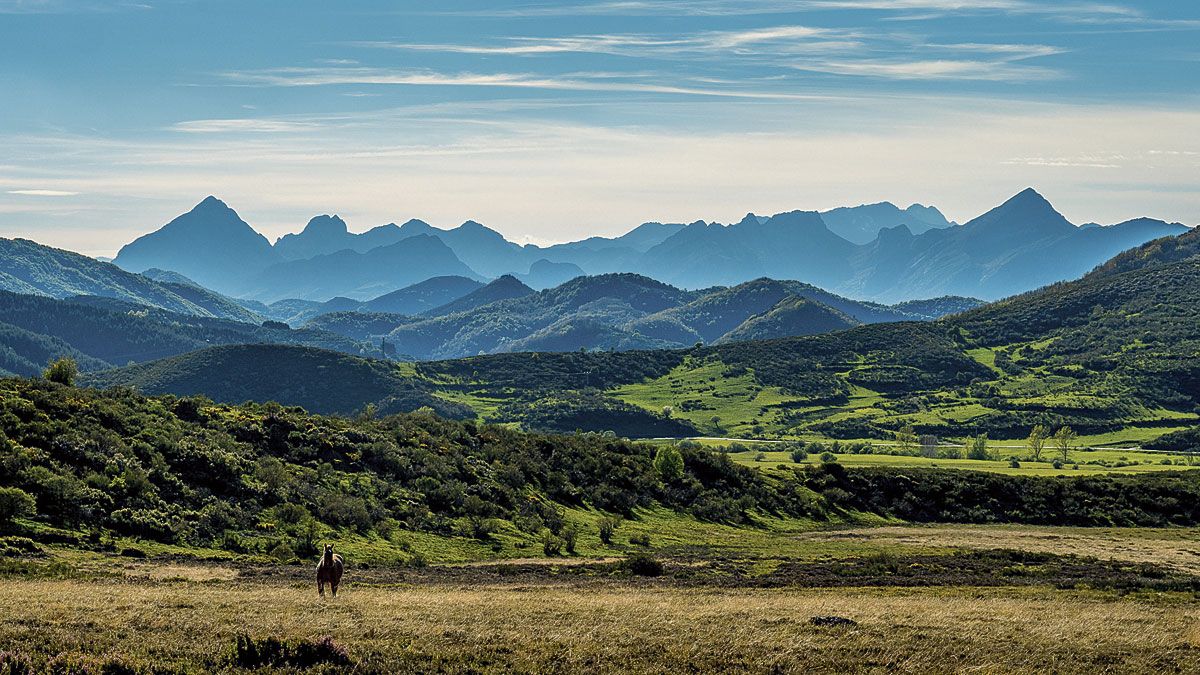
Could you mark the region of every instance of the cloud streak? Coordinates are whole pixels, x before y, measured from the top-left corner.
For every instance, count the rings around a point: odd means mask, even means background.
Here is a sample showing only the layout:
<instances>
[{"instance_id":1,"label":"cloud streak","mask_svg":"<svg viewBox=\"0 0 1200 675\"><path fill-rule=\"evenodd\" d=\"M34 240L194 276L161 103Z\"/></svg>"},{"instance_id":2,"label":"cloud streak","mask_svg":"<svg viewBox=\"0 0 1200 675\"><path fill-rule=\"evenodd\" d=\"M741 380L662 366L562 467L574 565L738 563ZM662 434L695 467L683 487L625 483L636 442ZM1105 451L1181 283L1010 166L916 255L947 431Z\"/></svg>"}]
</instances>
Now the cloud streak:
<instances>
[{"instance_id":1,"label":"cloud streak","mask_svg":"<svg viewBox=\"0 0 1200 675\"><path fill-rule=\"evenodd\" d=\"M346 85L360 86L367 85L506 88L584 92L613 92L772 100L817 100L831 97L788 92L679 84L669 84L623 79L633 75L612 75L583 73L561 76L552 76L522 73L452 73L380 68L311 68L295 67L256 71L228 72L221 74L227 81L248 86L307 87Z\"/></svg>"}]
</instances>

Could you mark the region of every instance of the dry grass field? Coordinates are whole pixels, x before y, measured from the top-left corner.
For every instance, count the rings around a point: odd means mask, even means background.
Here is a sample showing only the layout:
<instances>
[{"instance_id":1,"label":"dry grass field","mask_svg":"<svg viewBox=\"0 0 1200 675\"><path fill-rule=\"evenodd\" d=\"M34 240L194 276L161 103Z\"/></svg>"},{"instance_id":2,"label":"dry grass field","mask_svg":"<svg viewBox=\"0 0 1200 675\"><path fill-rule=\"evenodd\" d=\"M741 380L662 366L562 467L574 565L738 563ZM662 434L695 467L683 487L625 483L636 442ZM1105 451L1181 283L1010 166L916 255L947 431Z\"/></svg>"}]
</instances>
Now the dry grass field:
<instances>
[{"instance_id":1,"label":"dry grass field","mask_svg":"<svg viewBox=\"0 0 1200 675\"><path fill-rule=\"evenodd\" d=\"M892 526L813 531L794 535L798 541L811 544L840 542L868 544L886 550L903 550L906 546L922 550L941 548L988 549L1012 549L1060 555L1086 556L1104 560L1161 565L1184 573L1200 575L1200 531L1195 528L1090 528L1013 525L898 525Z\"/></svg>"},{"instance_id":2,"label":"dry grass field","mask_svg":"<svg viewBox=\"0 0 1200 675\"><path fill-rule=\"evenodd\" d=\"M825 557L758 558L758 549L667 559L667 573L655 579L615 573L618 557L514 560L413 568L351 566L339 597L318 599L308 566L269 565L239 558L203 561L178 555L133 559L60 550L23 568L12 564L0 578L0 653L0 673L21 673L5 669L4 658L27 658L34 669L72 663L76 673L198 672L339 672L718 673L722 672L1087 673L1200 672L1200 605L1195 531L984 526L886 526L785 534L790 552L811 546ZM343 662L272 660L234 650L240 634L259 646L272 638L303 647L328 636ZM856 625L827 627L811 623L818 616L846 617ZM828 558L845 541L862 543Z\"/></svg>"},{"instance_id":3,"label":"dry grass field","mask_svg":"<svg viewBox=\"0 0 1200 675\"><path fill-rule=\"evenodd\" d=\"M1188 597L1151 594L1123 597L1098 592L1000 588L870 589L685 589L633 582L398 586L378 587L351 584L337 599L319 600L312 588L269 582L168 582L104 580L0 581L0 647L42 653L85 652L128 665L153 664L169 670L232 670L227 654L237 634L307 638L329 635L346 648L357 670L364 672L868 672L1195 672L1200 669L1200 607ZM854 619L858 626L829 628L810 625L811 616L835 615Z\"/></svg>"}]
</instances>

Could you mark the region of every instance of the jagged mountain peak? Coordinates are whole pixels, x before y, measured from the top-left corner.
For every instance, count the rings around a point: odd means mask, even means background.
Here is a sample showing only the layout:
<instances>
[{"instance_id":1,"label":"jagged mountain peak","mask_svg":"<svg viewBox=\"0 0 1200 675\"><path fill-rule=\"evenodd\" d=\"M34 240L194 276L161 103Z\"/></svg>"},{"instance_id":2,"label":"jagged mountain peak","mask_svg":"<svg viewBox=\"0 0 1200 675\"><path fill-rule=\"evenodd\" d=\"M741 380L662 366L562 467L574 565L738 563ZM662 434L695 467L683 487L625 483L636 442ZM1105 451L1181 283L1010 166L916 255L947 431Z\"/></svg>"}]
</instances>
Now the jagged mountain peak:
<instances>
[{"instance_id":1,"label":"jagged mountain peak","mask_svg":"<svg viewBox=\"0 0 1200 675\"><path fill-rule=\"evenodd\" d=\"M308 222L303 231L304 233L339 234L344 234L348 232L349 228L345 221L336 215L332 215L323 214L313 218Z\"/></svg>"}]
</instances>

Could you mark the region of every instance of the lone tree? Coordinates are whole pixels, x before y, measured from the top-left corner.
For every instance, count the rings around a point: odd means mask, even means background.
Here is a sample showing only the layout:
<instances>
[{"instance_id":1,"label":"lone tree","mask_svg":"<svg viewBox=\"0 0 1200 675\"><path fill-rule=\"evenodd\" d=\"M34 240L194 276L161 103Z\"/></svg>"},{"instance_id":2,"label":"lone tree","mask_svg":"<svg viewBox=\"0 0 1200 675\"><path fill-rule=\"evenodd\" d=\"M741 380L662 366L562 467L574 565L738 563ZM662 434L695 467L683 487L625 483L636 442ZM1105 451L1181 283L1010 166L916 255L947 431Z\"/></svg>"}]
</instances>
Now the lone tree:
<instances>
[{"instance_id":1,"label":"lone tree","mask_svg":"<svg viewBox=\"0 0 1200 675\"><path fill-rule=\"evenodd\" d=\"M938 453L938 447L939 441L937 436L928 434L920 436L920 444L923 456L931 458L936 457Z\"/></svg>"},{"instance_id":2,"label":"lone tree","mask_svg":"<svg viewBox=\"0 0 1200 675\"><path fill-rule=\"evenodd\" d=\"M1032 454L1035 461L1039 461L1047 439L1049 435L1049 428L1039 424L1033 427L1027 440L1027 444Z\"/></svg>"},{"instance_id":3,"label":"lone tree","mask_svg":"<svg viewBox=\"0 0 1200 675\"><path fill-rule=\"evenodd\" d=\"M906 454L913 454L916 448L918 438L913 426L909 424L894 433L895 440L900 450Z\"/></svg>"},{"instance_id":4,"label":"lone tree","mask_svg":"<svg viewBox=\"0 0 1200 675\"><path fill-rule=\"evenodd\" d=\"M985 433L968 440L967 447L967 455L969 459L980 460L987 460L991 458L987 447L988 437Z\"/></svg>"},{"instance_id":5,"label":"lone tree","mask_svg":"<svg viewBox=\"0 0 1200 675\"><path fill-rule=\"evenodd\" d=\"M33 515L35 511L35 501L33 497L19 488L0 488L0 529L7 529L15 519L28 517Z\"/></svg>"},{"instance_id":6,"label":"lone tree","mask_svg":"<svg viewBox=\"0 0 1200 675\"><path fill-rule=\"evenodd\" d=\"M682 455L676 447L668 445L659 448L652 463L664 483L671 483L683 476L684 469L684 463Z\"/></svg>"},{"instance_id":7,"label":"lone tree","mask_svg":"<svg viewBox=\"0 0 1200 675\"><path fill-rule=\"evenodd\" d=\"M1068 426L1064 426L1057 431L1053 438L1054 443L1060 454L1063 462L1068 461L1068 455L1078 435Z\"/></svg>"},{"instance_id":8,"label":"lone tree","mask_svg":"<svg viewBox=\"0 0 1200 675\"><path fill-rule=\"evenodd\" d=\"M78 366L76 361L69 357L62 357L50 363L43 375L46 380L69 386L73 385L78 372Z\"/></svg>"}]
</instances>

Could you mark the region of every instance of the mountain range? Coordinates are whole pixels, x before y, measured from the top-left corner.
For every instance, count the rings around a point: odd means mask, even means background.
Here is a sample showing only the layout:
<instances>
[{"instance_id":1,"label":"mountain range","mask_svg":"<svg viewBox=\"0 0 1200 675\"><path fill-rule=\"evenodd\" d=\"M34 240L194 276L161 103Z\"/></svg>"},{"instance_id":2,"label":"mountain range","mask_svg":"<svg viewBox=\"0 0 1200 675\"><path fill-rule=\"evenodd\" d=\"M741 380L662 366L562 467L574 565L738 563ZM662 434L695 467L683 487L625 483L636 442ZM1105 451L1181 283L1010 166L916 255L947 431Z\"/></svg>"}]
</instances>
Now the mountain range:
<instances>
[{"instance_id":1,"label":"mountain range","mask_svg":"<svg viewBox=\"0 0 1200 675\"><path fill-rule=\"evenodd\" d=\"M251 300L235 300L205 288L181 273L152 268L138 275L97 260L23 240L0 240L0 258L5 262L0 291L0 373L36 374L52 356L73 356L88 371L176 355L207 346L252 343L319 347L356 355L373 355L405 360L453 357L517 350L545 350L664 348L724 340L808 334L879 321L926 320L979 304L967 298L942 298L902 309L850 300L798 282L761 279L734 287L689 291L630 273L578 277L541 292L506 274L486 284L464 276L437 276L365 301L339 296L323 302L285 298L269 304ZM438 250L446 248L438 239L422 234L410 238ZM343 254L387 257L393 244L359 254L346 250ZM285 266L310 264L319 258L286 262ZM750 322L739 336L726 336ZM357 278L369 281L369 270Z\"/></svg>"},{"instance_id":2,"label":"mountain range","mask_svg":"<svg viewBox=\"0 0 1200 675\"><path fill-rule=\"evenodd\" d=\"M906 310L848 299L799 282L759 279L736 286L689 291L631 273L578 277L553 288L536 291L508 274L459 298L415 316L354 310L326 313L308 320L305 327L384 345L397 353L422 360L516 351L546 351L659 349L743 339L815 334L868 323L933 320L945 314L941 310L959 311L981 303L967 298L931 300L926 307L913 306Z\"/></svg>"},{"instance_id":3,"label":"mountain range","mask_svg":"<svg viewBox=\"0 0 1200 675\"><path fill-rule=\"evenodd\" d=\"M994 439L1023 439L1033 425L1068 426L1088 435L1135 428L1148 438L1181 439L1200 422L1200 344L1195 330L1200 302L1200 232L1188 231L1120 254L1073 281L1057 284L930 322L879 323L808 336L730 342L675 350L506 353L405 365L396 370L407 393L470 409L456 414L556 431L611 429L627 435L653 435L668 420L701 433L744 436L821 434L841 439L888 438L902 426L941 436L987 433ZM223 390L224 374L235 369L240 378L254 380L256 396L286 403L296 399L286 383L276 387L242 347L224 347L97 375L91 381L98 384L133 384L153 393L189 394ZM652 314L666 312L699 334L714 335L725 327L698 308L721 305L714 298L686 300L688 291L646 283L634 307ZM758 322L786 323L788 314L804 314L809 300L793 294L733 333L753 335ZM530 311L553 303L582 306L590 300L583 289L562 288L551 296L527 295ZM335 377L347 357L307 349L303 359L330 364L325 377ZM321 400L326 408L348 413L376 399ZM771 300L767 290L750 288L737 291L744 296L764 295L762 306ZM820 317L850 319L848 312L823 310ZM617 275L603 278L610 285L635 282ZM295 347L277 347L280 354L297 353ZM932 304L951 307L956 301L948 298Z\"/></svg>"},{"instance_id":4,"label":"mountain range","mask_svg":"<svg viewBox=\"0 0 1200 675\"><path fill-rule=\"evenodd\" d=\"M474 220L444 231L419 220L381 226L360 234L351 233L344 219L328 215L315 217L297 234L285 235L272 245L221 202L211 196L178 219L122 248L114 263L137 273L152 268L174 271L226 295L269 303L290 298L322 302L340 296L361 302L434 276L456 276L483 281L509 274L536 290L551 288L578 276L630 271L689 290L734 285L762 277L798 280L849 297L892 303L928 297L963 296L993 300L1076 277L1119 252L1157 238L1187 231L1184 225L1143 218L1109 226L1074 226L1037 192L1029 188L981 216L961 225L949 221L934 207L914 205L903 210L887 202L821 212L792 211L768 217L751 214L731 225L699 221L689 224L646 223L617 238L596 237L553 246L519 245Z\"/></svg>"}]
</instances>

